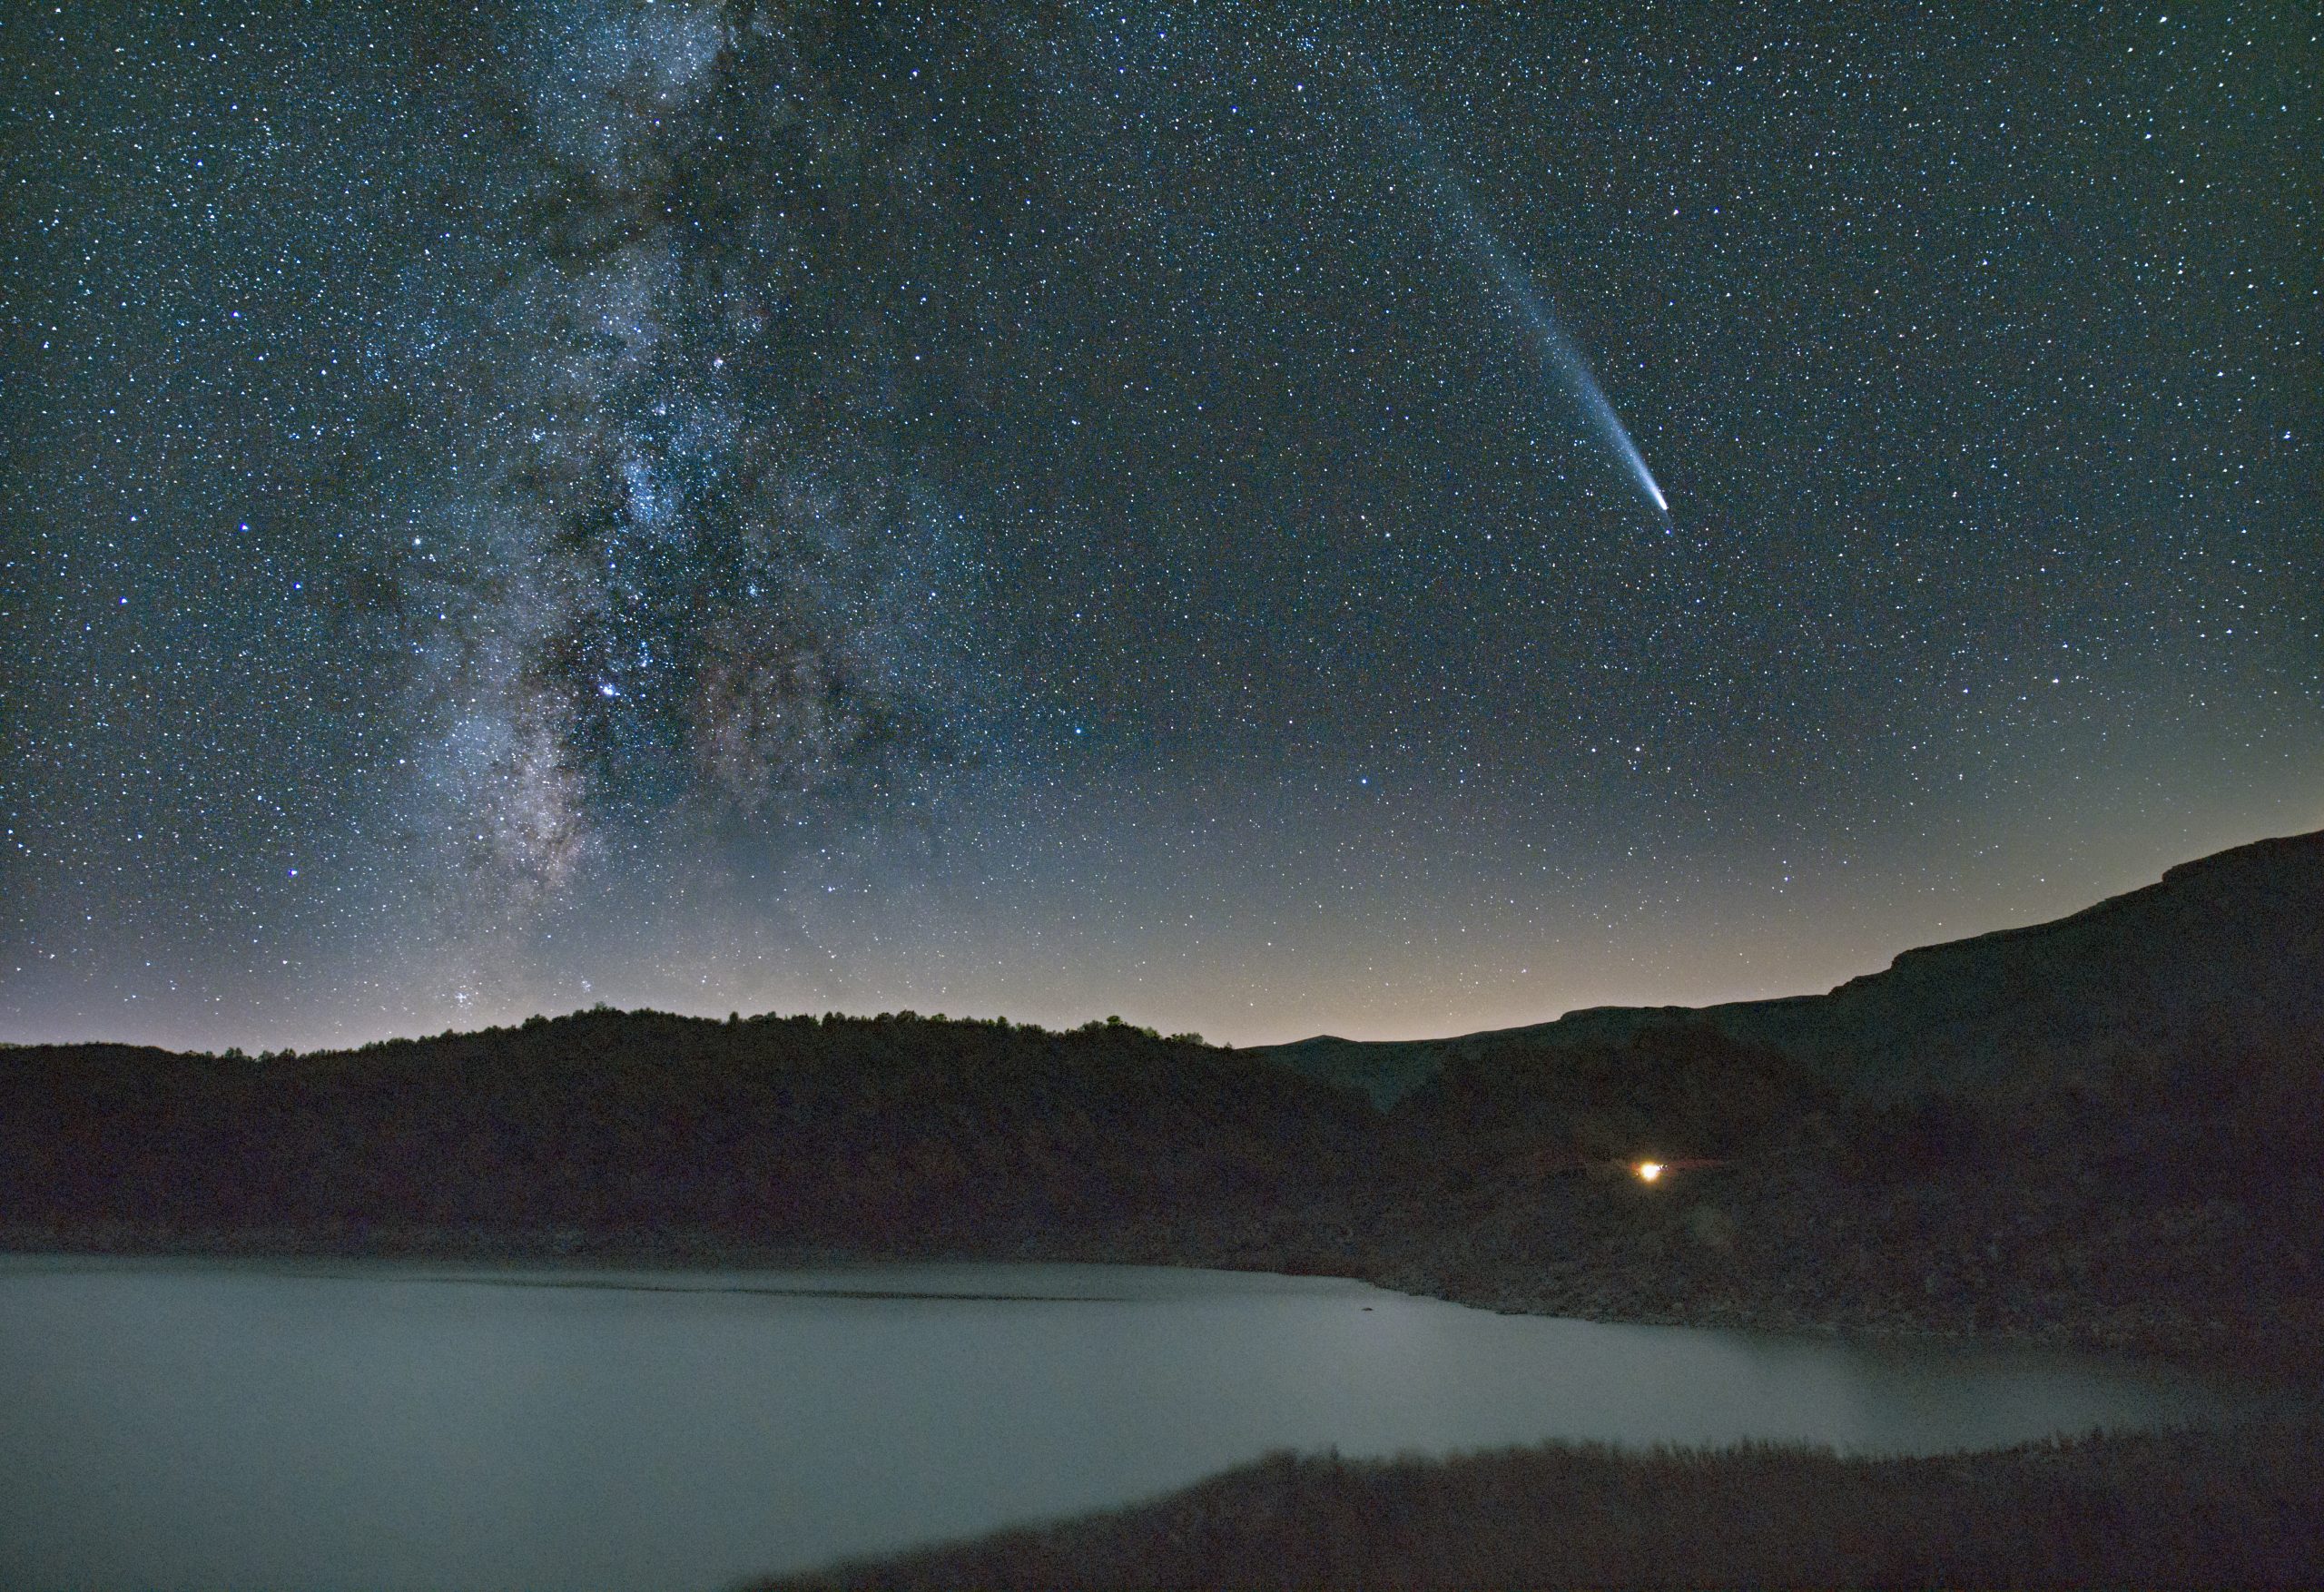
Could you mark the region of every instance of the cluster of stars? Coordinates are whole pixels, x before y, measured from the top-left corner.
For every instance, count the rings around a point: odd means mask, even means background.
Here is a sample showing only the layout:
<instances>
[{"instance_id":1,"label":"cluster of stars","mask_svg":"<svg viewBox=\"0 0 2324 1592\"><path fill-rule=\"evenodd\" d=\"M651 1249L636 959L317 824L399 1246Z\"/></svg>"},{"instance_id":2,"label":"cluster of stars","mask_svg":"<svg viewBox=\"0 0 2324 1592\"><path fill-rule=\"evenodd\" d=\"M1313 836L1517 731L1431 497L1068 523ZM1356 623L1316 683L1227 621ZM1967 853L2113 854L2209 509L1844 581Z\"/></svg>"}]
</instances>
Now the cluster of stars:
<instances>
[{"instance_id":1,"label":"cluster of stars","mask_svg":"<svg viewBox=\"0 0 2324 1592\"><path fill-rule=\"evenodd\" d=\"M909 1007L1070 1021L1100 1010L1228 1038L1447 1032L1612 999L1707 999L1827 985L1916 941L2067 910L2205 849L2324 821L2319 193L2301 181L2324 123L2315 19L2287 5L1978 15L1749 3L1697 14L1270 5L744 6L709 0L589 0L385 15L266 5L224 15L40 6L0 22L18 114L5 167L9 511L0 564L0 1035L304 1046L606 999L705 1008ZM1655 515L1511 306L1551 303L1669 511ZM1376 83L1403 94L1442 170L1433 187L1381 120ZM1492 281L1445 221L1447 192L1493 250Z\"/></svg>"}]
</instances>

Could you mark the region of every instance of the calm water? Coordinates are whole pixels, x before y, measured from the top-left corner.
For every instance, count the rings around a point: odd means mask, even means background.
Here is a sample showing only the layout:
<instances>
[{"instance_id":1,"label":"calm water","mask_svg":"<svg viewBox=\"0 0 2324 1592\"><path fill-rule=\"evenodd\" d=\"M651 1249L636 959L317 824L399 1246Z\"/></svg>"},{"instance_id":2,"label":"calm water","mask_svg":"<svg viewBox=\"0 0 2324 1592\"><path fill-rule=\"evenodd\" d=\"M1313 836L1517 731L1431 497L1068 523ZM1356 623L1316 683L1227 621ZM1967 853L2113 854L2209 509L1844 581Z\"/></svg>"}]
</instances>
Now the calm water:
<instances>
[{"instance_id":1,"label":"calm water","mask_svg":"<svg viewBox=\"0 0 2324 1592\"><path fill-rule=\"evenodd\" d=\"M1893 1351L1817 1340L1496 1315L1334 1280L1102 1266L933 1265L754 1273L615 1273L353 1263L279 1264L0 1259L0 1586L36 1587L691 1588L1148 1496L1277 1448L1433 1452L1570 1437L1637 1443L1802 1438L1863 1450L1921 1451L2221 1414L2227 1397L2152 1368L2032 1352Z\"/></svg>"}]
</instances>

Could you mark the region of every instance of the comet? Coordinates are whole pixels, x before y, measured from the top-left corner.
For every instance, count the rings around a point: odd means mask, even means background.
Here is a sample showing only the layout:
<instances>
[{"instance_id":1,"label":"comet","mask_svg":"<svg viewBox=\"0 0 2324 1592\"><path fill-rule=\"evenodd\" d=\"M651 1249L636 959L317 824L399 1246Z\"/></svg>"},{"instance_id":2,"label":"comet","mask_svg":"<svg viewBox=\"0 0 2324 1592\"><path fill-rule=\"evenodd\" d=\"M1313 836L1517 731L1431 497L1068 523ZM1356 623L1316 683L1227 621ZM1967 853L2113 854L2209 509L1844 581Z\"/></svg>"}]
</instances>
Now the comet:
<instances>
[{"instance_id":1,"label":"comet","mask_svg":"<svg viewBox=\"0 0 2324 1592\"><path fill-rule=\"evenodd\" d=\"M1559 322L1548 303L1508 257L1463 198L1460 204L1463 245L1491 278L1568 394L1573 398L1608 448L1664 518L1670 516L1667 498L1634 441L1576 345Z\"/></svg>"},{"instance_id":2,"label":"comet","mask_svg":"<svg viewBox=\"0 0 2324 1592\"><path fill-rule=\"evenodd\" d=\"M1464 190L1436 154L1416 114L1367 64L1366 73L1387 124L1396 130L1409 163L1422 179L1433 228L1464 256L1502 299L1555 379L1574 402L1609 452L1627 473L1668 527L1671 516L1668 499L1578 345L1564 329L1548 300L1482 217Z\"/></svg>"}]
</instances>

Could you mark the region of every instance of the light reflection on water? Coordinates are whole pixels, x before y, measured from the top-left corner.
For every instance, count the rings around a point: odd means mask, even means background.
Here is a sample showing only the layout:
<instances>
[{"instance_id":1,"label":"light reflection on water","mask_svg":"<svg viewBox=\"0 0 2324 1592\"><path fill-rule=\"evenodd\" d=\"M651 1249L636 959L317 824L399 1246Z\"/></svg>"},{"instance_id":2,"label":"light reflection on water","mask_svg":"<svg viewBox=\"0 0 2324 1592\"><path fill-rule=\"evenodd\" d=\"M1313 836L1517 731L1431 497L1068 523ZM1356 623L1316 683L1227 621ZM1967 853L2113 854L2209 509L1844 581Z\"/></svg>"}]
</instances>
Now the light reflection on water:
<instances>
[{"instance_id":1,"label":"light reflection on water","mask_svg":"<svg viewBox=\"0 0 2324 1592\"><path fill-rule=\"evenodd\" d=\"M1363 1455L1488 1448L1561 1437L1636 1444L1796 1440L1897 1453L2000 1444L2053 1432L2206 1419L2225 1412L2232 1396L2157 1368L2027 1351L1882 1348L1827 1340L1496 1315L1336 1280L1152 1268L967 1263L719 1273L340 1263L251 1263L0 1259L0 1583L9 1587L696 1587L1134 1499L1283 1447Z\"/></svg>"}]
</instances>

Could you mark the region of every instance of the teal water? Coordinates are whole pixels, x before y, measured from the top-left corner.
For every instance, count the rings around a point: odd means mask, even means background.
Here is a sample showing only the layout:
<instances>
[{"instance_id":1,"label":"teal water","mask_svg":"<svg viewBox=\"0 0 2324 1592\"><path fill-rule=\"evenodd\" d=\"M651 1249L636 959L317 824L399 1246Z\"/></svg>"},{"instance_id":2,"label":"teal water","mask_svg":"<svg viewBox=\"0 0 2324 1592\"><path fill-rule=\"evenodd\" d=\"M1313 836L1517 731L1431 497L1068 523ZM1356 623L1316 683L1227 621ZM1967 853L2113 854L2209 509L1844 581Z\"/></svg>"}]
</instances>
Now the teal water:
<instances>
[{"instance_id":1,"label":"teal water","mask_svg":"<svg viewBox=\"0 0 2324 1592\"><path fill-rule=\"evenodd\" d=\"M2039 1351L1875 1347L1841 1341L1498 1315L1336 1280L1123 1266L953 1264L708 1274L355 1263L251 1263L0 1258L0 1584L12 1588L695 1588L1139 1499L1277 1449L1433 1453L1568 1438L1633 1443L1802 1440L1893 1453L2001 1444L2049 1433L2217 1418L2238 1398L2158 1367Z\"/></svg>"}]
</instances>

